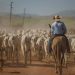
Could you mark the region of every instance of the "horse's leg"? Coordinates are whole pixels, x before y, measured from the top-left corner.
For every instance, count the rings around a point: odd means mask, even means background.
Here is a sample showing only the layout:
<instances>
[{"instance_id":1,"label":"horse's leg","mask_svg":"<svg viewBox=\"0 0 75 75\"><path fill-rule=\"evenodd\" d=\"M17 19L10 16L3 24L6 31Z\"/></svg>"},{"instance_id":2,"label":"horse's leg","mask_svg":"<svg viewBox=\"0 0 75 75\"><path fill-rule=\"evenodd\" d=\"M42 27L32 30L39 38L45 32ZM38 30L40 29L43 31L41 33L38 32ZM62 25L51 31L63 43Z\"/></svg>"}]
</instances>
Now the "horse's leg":
<instances>
[{"instance_id":1,"label":"horse's leg","mask_svg":"<svg viewBox=\"0 0 75 75\"><path fill-rule=\"evenodd\" d=\"M59 69L59 75L62 75L62 64L60 62Z\"/></svg>"},{"instance_id":2,"label":"horse's leg","mask_svg":"<svg viewBox=\"0 0 75 75\"><path fill-rule=\"evenodd\" d=\"M62 75L62 66L64 58L64 53L63 53L60 59L59 66L59 75Z\"/></svg>"},{"instance_id":3,"label":"horse's leg","mask_svg":"<svg viewBox=\"0 0 75 75\"><path fill-rule=\"evenodd\" d=\"M56 54L54 54L55 66L55 70L57 74L58 72L58 68L57 63L58 65L57 58L55 55Z\"/></svg>"},{"instance_id":4,"label":"horse's leg","mask_svg":"<svg viewBox=\"0 0 75 75\"><path fill-rule=\"evenodd\" d=\"M58 73L58 61L56 59L55 63L56 62L55 66L56 70L56 73Z\"/></svg>"}]
</instances>

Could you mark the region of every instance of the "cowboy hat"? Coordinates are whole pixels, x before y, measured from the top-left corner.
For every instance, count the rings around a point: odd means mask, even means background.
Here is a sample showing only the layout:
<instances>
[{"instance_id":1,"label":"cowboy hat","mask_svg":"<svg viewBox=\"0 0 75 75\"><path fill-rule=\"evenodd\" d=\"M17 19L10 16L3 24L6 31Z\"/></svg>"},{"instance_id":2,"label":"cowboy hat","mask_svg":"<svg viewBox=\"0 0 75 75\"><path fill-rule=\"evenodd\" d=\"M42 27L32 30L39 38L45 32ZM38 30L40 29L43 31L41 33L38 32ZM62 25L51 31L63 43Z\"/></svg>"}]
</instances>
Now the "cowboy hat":
<instances>
[{"instance_id":1,"label":"cowboy hat","mask_svg":"<svg viewBox=\"0 0 75 75\"><path fill-rule=\"evenodd\" d=\"M58 15L54 16L53 15L53 19L60 19L62 18Z\"/></svg>"}]
</instances>

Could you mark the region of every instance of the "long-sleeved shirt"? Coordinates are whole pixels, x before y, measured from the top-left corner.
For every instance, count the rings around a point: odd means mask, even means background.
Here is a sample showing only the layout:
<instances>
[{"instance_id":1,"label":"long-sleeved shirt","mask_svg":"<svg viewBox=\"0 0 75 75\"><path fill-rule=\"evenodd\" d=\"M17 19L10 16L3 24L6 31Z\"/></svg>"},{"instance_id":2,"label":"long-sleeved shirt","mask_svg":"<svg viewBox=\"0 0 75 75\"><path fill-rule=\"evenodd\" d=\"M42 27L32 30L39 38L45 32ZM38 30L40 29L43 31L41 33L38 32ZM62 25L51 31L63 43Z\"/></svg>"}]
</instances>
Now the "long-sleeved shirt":
<instances>
[{"instance_id":1,"label":"long-sleeved shirt","mask_svg":"<svg viewBox=\"0 0 75 75\"><path fill-rule=\"evenodd\" d=\"M66 27L64 23L59 21L54 22L51 26L51 35L60 34L65 34L67 31Z\"/></svg>"}]
</instances>

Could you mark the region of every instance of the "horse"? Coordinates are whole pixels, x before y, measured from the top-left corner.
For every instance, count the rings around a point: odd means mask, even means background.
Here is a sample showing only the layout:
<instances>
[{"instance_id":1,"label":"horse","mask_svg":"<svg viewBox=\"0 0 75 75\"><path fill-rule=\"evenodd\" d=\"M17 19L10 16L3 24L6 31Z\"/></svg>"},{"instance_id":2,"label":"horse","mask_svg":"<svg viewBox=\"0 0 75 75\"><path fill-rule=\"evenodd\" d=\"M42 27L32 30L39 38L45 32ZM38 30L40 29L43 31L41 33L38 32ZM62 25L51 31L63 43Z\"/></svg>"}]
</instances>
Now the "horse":
<instances>
[{"instance_id":1,"label":"horse","mask_svg":"<svg viewBox=\"0 0 75 75\"><path fill-rule=\"evenodd\" d=\"M59 73L59 75L62 75L62 66L64 58L64 53L67 52L67 47L66 40L64 36L58 36L54 38L52 44L52 51L55 62L56 73Z\"/></svg>"}]
</instances>

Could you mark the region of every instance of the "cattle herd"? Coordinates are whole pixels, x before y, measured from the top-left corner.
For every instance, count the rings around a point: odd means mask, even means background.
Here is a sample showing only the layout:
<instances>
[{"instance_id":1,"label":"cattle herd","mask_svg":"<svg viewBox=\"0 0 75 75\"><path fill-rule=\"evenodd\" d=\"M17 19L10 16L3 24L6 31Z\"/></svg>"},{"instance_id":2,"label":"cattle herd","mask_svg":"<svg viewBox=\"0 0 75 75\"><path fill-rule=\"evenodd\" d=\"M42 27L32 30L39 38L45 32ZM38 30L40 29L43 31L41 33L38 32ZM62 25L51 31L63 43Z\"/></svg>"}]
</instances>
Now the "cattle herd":
<instances>
[{"instance_id":1,"label":"cattle herd","mask_svg":"<svg viewBox=\"0 0 75 75\"><path fill-rule=\"evenodd\" d=\"M30 57L30 61L31 60L31 56L38 57L39 60L42 61L42 59L47 59L48 55L49 57L50 55L48 48L48 42L50 37L49 35L49 31L48 31L44 29L30 29L26 30L18 30L17 32L13 33L9 32L9 33L2 31L0 31L0 54L1 52L0 56L0 60L3 59L4 59L7 61L5 62L10 61L14 62L16 59L17 64L19 62L20 54L22 55L24 63L27 64L27 57ZM75 53L75 35L67 35L67 36L69 40L71 51L75 56L74 51Z\"/></svg>"}]
</instances>

